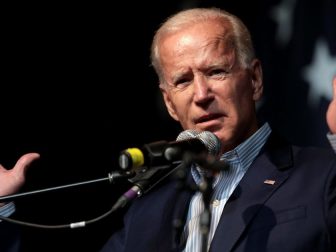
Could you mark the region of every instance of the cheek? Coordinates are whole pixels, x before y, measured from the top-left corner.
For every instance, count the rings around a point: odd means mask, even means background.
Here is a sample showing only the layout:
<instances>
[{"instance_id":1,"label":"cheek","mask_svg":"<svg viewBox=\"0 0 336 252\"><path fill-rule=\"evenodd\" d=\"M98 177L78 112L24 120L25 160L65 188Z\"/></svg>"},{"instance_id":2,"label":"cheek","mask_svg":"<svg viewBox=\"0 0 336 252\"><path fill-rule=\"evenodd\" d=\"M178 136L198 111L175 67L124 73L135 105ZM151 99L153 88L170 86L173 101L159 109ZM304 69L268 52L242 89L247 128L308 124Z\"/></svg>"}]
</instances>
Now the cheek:
<instances>
[{"instance_id":1,"label":"cheek","mask_svg":"<svg viewBox=\"0 0 336 252\"><path fill-rule=\"evenodd\" d=\"M189 101L188 96L183 94L178 94L180 95L176 95L172 101L174 105L175 112L180 122L184 128L186 127L190 127L189 116L191 112L192 106L192 105Z\"/></svg>"},{"instance_id":2,"label":"cheek","mask_svg":"<svg viewBox=\"0 0 336 252\"><path fill-rule=\"evenodd\" d=\"M183 119L185 120L187 118L188 112L190 108L190 105L187 104L183 98L181 99L176 101L175 106L175 110L178 116L181 120Z\"/></svg>"},{"instance_id":3,"label":"cheek","mask_svg":"<svg viewBox=\"0 0 336 252\"><path fill-rule=\"evenodd\" d=\"M239 121L243 120L251 114L251 112L254 108L254 103L252 99L252 93L246 88L241 87L240 89L238 84L235 88L227 89L222 91L219 95L219 98L221 101L219 105L227 115L229 124L235 124L239 123Z\"/></svg>"},{"instance_id":4,"label":"cheek","mask_svg":"<svg viewBox=\"0 0 336 252\"><path fill-rule=\"evenodd\" d=\"M245 99L242 95L242 97L239 97L235 102L232 107L232 113L236 122L238 123L242 121L248 121L250 117L254 110L254 104L250 99L249 97L245 97Z\"/></svg>"}]
</instances>

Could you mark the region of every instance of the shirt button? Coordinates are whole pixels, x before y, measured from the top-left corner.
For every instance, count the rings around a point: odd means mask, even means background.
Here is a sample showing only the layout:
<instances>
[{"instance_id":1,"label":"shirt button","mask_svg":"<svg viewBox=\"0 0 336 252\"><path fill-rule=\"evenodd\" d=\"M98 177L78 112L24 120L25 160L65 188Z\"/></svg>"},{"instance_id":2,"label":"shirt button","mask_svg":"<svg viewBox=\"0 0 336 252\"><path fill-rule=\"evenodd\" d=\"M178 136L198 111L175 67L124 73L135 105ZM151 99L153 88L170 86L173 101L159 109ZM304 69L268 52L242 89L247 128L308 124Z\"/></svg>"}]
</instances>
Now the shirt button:
<instances>
[{"instance_id":1,"label":"shirt button","mask_svg":"<svg viewBox=\"0 0 336 252\"><path fill-rule=\"evenodd\" d=\"M219 206L220 203L219 200L218 201L217 199L213 201L213 207L215 207Z\"/></svg>"}]
</instances>

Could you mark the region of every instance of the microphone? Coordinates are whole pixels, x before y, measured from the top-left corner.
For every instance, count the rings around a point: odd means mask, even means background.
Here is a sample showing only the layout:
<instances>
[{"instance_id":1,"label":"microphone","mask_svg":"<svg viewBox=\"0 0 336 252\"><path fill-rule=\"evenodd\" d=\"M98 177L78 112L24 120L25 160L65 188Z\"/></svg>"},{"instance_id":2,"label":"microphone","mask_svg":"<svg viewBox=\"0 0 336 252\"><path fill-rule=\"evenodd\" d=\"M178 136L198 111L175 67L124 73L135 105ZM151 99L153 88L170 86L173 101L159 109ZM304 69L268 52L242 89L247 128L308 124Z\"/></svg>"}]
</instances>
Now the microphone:
<instances>
[{"instance_id":1,"label":"microphone","mask_svg":"<svg viewBox=\"0 0 336 252\"><path fill-rule=\"evenodd\" d=\"M200 132L193 130L185 130L178 135L176 141L166 142L168 141L159 141L147 144L146 144L141 148L129 148L121 152L119 158L119 165L122 170L133 171L139 169L139 167L147 168L156 167L168 166L175 163L180 163L186 153L190 153L194 155L203 154L215 156L218 156L221 149L221 144L219 139L212 132L206 131Z\"/></svg>"},{"instance_id":2,"label":"microphone","mask_svg":"<svg viewBox=\"0 0 336 252\"><path fill-rule=\"evenodd\" d=\"M130 148L122 151L119 157L119 162L121 169L130 170L136 173L136 176L128 179L133 185L126 193L124 193L117 204L117 207L122 207L134 199L146 193L161 182L179 169L184 169L192 163L196 163L203 168L215 171L224 170L228 168L228 163L217 160L221 149L221 144L219 139L212 133L208 131L199 132L194 130L185 130L179 134L176 140L171 142L162 141L146 144L141 148Z\"/></svg>"}]
</instances>

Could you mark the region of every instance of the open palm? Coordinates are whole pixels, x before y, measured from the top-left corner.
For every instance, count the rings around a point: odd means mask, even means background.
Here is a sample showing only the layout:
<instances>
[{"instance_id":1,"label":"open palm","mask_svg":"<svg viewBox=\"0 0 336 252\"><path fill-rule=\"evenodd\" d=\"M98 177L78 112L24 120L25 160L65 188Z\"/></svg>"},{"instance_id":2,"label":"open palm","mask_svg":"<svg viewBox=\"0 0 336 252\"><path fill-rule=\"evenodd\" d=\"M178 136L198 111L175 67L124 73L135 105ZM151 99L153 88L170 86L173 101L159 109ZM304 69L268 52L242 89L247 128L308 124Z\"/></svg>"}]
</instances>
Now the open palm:
<instances>
[{"instance_id":1,"label":"open palm","mask_svg":"<svg viewBox=\"0 0 336 252\"><path fill-rule=\"evenodd\" d=\"M34 160L38 159L41 156L37 153L29 153L20 157L13 168L8 170L6 169L1 165L0 166L0 196L3 196L15 193L18 191L23 184L25 180L25 174L26 170Z\"/></svg>"}]
</instances>

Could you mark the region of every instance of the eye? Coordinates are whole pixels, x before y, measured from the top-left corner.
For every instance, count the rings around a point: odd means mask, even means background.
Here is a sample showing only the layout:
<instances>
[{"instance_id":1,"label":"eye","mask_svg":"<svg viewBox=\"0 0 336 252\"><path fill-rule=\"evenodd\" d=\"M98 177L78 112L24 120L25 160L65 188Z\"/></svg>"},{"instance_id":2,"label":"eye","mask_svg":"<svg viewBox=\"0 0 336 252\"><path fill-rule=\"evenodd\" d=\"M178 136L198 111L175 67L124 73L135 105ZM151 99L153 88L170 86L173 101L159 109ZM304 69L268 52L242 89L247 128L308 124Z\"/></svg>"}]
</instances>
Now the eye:
<instances>
[{"instance_id":1,"label":"eye","mask_svg":"<svg viewBox=\"0 0 336 252\"><path fill-rule=\"evenodd\" d=\"M181 78L177 80L176 80L174 84L176 85L174 86L183 85L184 85L190 82L190 79L186 78Z\"/></svg>"},{"instance_id":2,"label":"eye","mask_svg":"<svg viewBox=\"0 0 336 252\"><path fill-rule=\"evenodd\" d=\"M209 76L226 76L228 73L229 72L224 69L212 69L209 73L208 72Z\"/></svg>"},{"instance_id":3,"label":"eye","mask_svg":"<svg viewBox=\"0 0 336 252\"><path fill-rule=\"evenodd\" d=\"M181 74L177 76L176 77L173 81L173 83L172 81L174 87L178 87L181 88L187 86L192 82L194 77L193 78L193 74L188 72L188 73Z\"/></svg>"},{"instance_id":4,"label":"eye","mask_svg":"<svg viewBox=\"0 0 336 252\"><path fill-rule=\"evenodd\" d=\"M223 68L211 68L213 69L209 69L209 71L207 73L208 78L212 78L212 79L221 81L227 78L230 73L231 72L227 70L229 69Z\"/></svg>"}]
</instances>

